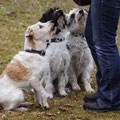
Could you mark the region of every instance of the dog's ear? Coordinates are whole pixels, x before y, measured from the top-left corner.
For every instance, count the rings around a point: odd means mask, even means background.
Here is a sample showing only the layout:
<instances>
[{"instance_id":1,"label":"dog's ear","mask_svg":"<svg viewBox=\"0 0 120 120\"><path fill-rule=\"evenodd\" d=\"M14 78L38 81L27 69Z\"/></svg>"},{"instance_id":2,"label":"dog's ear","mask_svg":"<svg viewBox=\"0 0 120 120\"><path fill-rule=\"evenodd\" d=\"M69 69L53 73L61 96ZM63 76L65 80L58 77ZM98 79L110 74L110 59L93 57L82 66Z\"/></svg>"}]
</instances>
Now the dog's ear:
<instances>
[{"instance_id":1,"label":"dog's ear","mask_svg":"<svg viewBox=\"0 0 120 120\"><path fill-rule=\"evenodd\" d=\"M54 19L54 12L60 8L58 8L54 7L56 8L51 8L43 14L43 16L37 21L43 22L44 23Z\"/></svg>"},{"instance_id":2,"label":"dog's ear","mask_svg":"<svg viewBox=\"0 0 120 120\"><path fill-rule=\"evenodd\" d=\"M64 15L63 11L61 10L57 10L56 12L55 10L54 17L55 21L56 20L60 17Z\"/></svg>"}]
</instances>

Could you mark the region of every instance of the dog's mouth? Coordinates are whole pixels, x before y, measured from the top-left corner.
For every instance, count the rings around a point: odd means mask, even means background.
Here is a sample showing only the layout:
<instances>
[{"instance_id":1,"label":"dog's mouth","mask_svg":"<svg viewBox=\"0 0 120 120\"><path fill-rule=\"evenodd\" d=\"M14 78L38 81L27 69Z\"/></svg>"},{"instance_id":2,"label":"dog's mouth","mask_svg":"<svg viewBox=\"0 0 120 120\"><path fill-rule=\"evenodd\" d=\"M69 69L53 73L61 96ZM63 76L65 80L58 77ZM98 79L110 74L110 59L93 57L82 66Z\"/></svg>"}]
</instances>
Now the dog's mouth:
<instances>
[{"instance_id":1,"label":"dog's mouth","mask_svg":"<svg viewBox=\"0 0 120 120\"><path fill-rule=\"evenodd\" d=\"M53 32L51 31L55 31L55 26L54 25L52 26L50 31Z\"/></svg>"},{"instance_id":2,"label":"dog's mouth","mask_svg":"<svg viewBox=\"0 0 120 120\"><path fill-rule=\"evenodd\" d=\"M81 14L78 18L78 21L82 21L80 20L85 17L84 14L85 13Z\"/></svg>"},{"instance_id":3,"label":"dog's mouth","mask_svg":"<svg viewBox=\"0 0 120 120\"><path fill-rule=\"evenodd\" d=\"M29 29L27 29L25 33L25 37L30 38L28 39L33 39L33 33L34 35L33 31L33 29L32 31L29 27Z\"/></svg>"},{"instance_id":4,"label":"dog's mouth","mask_svg":"<svg viewBox=\"0 0 120 120\"><path fill-rule=\"evenodd\" d=\"M33 40L33 36L32 35L30 36L24 36L26 37L30 40Z\"/></svg>"},{"instance_id":5,"label":"dog's mouth","mask_svg":"<svg viewBox=\"0 0 120 120\"><path fill-rule=\"evenodd\" d=\"M25 34L25 38L26 37L32 38L34 36L32 35Z\"/></svg>"}]
</instances>

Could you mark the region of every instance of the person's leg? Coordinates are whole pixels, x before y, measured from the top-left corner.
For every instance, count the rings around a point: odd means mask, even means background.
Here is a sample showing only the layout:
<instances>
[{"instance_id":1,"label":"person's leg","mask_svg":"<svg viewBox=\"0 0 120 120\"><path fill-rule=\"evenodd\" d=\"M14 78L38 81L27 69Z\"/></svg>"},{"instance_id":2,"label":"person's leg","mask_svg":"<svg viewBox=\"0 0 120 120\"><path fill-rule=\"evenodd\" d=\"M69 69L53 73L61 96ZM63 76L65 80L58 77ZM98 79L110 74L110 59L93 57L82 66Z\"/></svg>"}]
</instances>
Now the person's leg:
<instances>
[{"instance_id":1,"label":"person's leg","mask_svg":"<svg viewBox=\"0 0 120 120\"><path fill-rule=\"evenodd\" d=\"M120 97L119 93L120 89L120 59L117 46L115 42L115 40L117 28L119 18L120 6L120 2L117 0L109 0L109 2L106 0L92 0L91 7L91 17L92 25L93 39L96 51L101 74L100 78L98 79L97 80L99 84L98 85L98 91L99 97L97 100L100 106L101 106L104 108L110 108L114 107L115 108L116 106L120 107Z\"/></svg>"},{"instance_id":2,"label":"person's leg","mask_svg":"<svg viewBox=\"0 0 120 120\"><path fill-rule=\"evenodd\" d=\"M87 42L92 54L94 60L97 67L96 77L97 81L97 85L99 88L99 82L98 84L100 77L101 79L101 73L98 60L98 56L96 52L96 50L93 39L93 31L91 17L91 7L88 14L88 16L87 21L85 29L85 35ZM92 97L94 101L94 97L96 100L97 96L96 94L98 93L96 91L95 95L86 96L85 99L87 99L84 101L88 101L87 100L88 99L90 98L92 101Z\"/></svg>"}]
</instances>

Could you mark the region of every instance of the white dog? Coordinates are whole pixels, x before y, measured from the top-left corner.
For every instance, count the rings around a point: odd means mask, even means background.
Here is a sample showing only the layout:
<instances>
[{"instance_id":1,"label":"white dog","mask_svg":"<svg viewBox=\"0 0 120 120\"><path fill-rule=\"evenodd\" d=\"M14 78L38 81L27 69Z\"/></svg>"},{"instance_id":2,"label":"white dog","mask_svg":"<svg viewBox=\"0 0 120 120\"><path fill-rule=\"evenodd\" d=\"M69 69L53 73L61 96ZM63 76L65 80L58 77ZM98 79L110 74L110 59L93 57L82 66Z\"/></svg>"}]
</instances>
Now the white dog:
<instances>
[{"instance_id":1,"label":"white dog","mask_svg":"<svg viewBox=\"0 0 120 120\"><path fill-rule=\"evenodd\" d=\"M40 23L40 22L36 24L29 27L26 32L25 34L26 38L26 48L29 48L29 46L33 46L31 47L37 50L28 50L19 52L17 55L15 55L11 61L7 66L3 73L0 77L0 105L6 110L27 110L24 108L18 108L24 101L24 91L30 89L28 88L32 88L34 89L37 102L43 107L44 107L48 108L49 106L47 102L47 94L41 83L43 81L50 81L50 73L49 64L48 62L43 55L45 54L44 51L41 51L43 46L42 46L38 48L37 47L41 41L43 41L46 39L50 38L56 31L56 30L53 26L54 24L50 22L44 23Z\"/></svg>"},{"instance_id":2,"label":"white dog","mask_svg":"<svg viewBox=\"0 0 120 120\"><path fill-rule=\"evenodd\" d=\"M65 30L66 24L65 15L62 10L60 10L57 8L51 8L44 14L40 20L40 22L46 22L50 20L52 20L56 26L57 27L57 31L55 35L50 39L46 42L48 42L48 46L46 50L46 56L50 63L51 80L51 82L52 84L54 80L58 79L58 91L61 96L66 96L67 94L65 90L65 87L68 82L68 78L67 73L70 61L70 54L66 44L65 38L66 28ZM49 95L50 98L54 97L53 96L53 89L49 89L51 88L50 86L52 85L48 84L46 86L46 90Z\"/></svg>"},{"instance_id":3,"label":"white dog","mask_svg":"<svg viewBox=\"0 0 120 120\"><path fill-rule=\"evenodd\" d=\"M69 45L70 45L70 49L71 59L69 70L68 72L69 76L69 81L71 85L73 90L80 90L80 87L77 82L78 77L81 76L81 79L84 84L85 90L89 92L93 92L94 91L91 87L91 83L90 76L91 72L93 69L93 61L90 50L87 44L85 37L83 35L84 30L86 22L88 12L83 8L79 7L80 8L76 8L70 11L69 14L65 15L67 16L67 25L70 32L69 31L66 35L66 39Z\"/></svg>"}]
</instances>

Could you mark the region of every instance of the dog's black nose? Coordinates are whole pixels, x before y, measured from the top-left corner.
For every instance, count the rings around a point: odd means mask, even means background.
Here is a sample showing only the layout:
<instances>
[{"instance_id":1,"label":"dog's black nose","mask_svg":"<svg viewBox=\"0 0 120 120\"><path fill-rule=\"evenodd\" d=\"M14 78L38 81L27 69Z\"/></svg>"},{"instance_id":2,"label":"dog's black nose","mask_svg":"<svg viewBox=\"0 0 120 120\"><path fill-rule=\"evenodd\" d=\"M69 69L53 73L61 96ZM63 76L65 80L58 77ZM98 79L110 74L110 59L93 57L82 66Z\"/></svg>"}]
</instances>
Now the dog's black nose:
<instances>
[{"instance_id":1,"label":"dog's black nose","mask_svg":"<svg viewBox=\"0 0 120 120\"><path fill-rule=\"evenodd\" d=\"M82 10L80 10L79 13L82 14L85 12Z\"/></svg>"}]
</instances>

